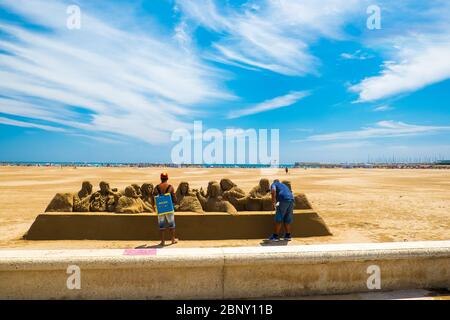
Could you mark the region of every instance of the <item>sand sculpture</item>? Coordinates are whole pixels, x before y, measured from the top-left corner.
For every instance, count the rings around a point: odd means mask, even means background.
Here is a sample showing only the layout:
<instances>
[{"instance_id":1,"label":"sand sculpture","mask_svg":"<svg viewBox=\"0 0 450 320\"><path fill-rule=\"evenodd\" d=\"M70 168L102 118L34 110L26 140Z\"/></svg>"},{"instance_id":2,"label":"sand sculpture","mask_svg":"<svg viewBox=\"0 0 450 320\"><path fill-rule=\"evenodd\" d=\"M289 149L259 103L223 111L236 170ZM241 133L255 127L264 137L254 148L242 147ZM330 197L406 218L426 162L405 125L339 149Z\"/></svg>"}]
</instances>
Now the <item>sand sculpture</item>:
<instances>
[{"instance_id":1,"label":"sand sculpture","mask_svg":"<svg viewBox=\"0 0 450 320\"><path fill-rule=\"evenodd\" d=\"M268 179L263 178L263 179L260 180L257 186L253 187L249 193L250 196L256 198L261 198L268 195L271 191L270 188L270 184Z\"/></svg>"},{"instance_id":2,"label":"sand sculpture","mask_svg":"<svg viewBox=\"0 0 450 320\"><path fill-rule=\"evenodd\" d=\"M259 181L258 185L253 188L249 193L249 195L246 199L245 207L246 205L246 210L251 211L272 211L272 202L271 197L270 184L268 179L263 178Z\"/></svg>"},{"instance_id":3,"label":"sand sculpture","mask_svg":"<svg viewBox=\"0 0 450 320\"><path fill-rule=\"evenodd\" d=\"M81 190L77 194L67 193L57 193L46 208L45 212L73 212L71 211L80 212L85 212L89 211L90 202L90 198L92 191L92 184L87 181L83 181Z\"/></svg>"},{"instance_id":4,"label":"sand sculpture","mask_svg":"<svg viewBox=\"0 0 450 320\"><path fill-rule=\"evenodd\" d=\"M220 182L221 191L223 199L228 201L235 207L237 211L242 211L246 210L246 202L247 204L246 196L247 196L245 192L229 179L222 179Z\"/></svg>"},{"instance_id":5,"label":"sand sculpture","mask_svg":"<svg viewBox=\"0 0 450 320\"><path fill-rule=\"evenodd\" d=\"M75 195L74 196L73 207L73 211L76 212L89 212L90 208L90 200L93 188L93 186L89 181L85 181L82 183L82 187L80 191Z\"/></svg>"},{"instance_id":6,"label":"sand sculpture","mask_svg":"<svg viewBox=\"0 0 450 320\"><path fill-rule=\"evenodd\" d=\"M74 197L72 193L57 193L46 208L45 212L73 212Z\"/></svg>"},{"instance_id":7,"label":"sand sculpture","mask_svg":"<svg viewBox=\"0 0 450 320\"><path fill-rule=\"evenodd\" d=\"M115 208L115 212L120 213L136 213L149 212L153 212L152 207L147 205L141 198L137 192L134 185L126 187L124 194L118 199L117 204Z\"/></svg>"},{"instance_id":8,"label":"sand sculpture","mask_svg":"<svg viewBox=\"0 0 450 320\"><path fill-rule=\"evenodd\" d=\"M207 193L205 198L200 192L197 192L197 196L201 204L204 211L209 212L221 212L236 213L237 211L235 207L228 201L223 199L221 195L221 191L220 184L212 180L208 185Z\"/></svg>"},{"instance_id":9,"label":"sand sculpture","mask_svg":"<svg viewBox=\"0 0 450 320\"><path fill-rule=\"evenodd\" d=\"M141 193L141 198L147 206L153 207L154 203L153 193L154 189L154 185L151 183L143 183L140 189Z\"/></svg>"},{"instance_id":10,"label":"sand sculpture","mask_svg":"<svg viewBox=\"0 0 450 320\"><path fill-rule=\"evenodd\" d=\"M312 209L312 207L305 194L303 193L294 193L293 191L295 204L294 205L294 209L300 209L304 210L308 209ZM291 182L286 180L285 180L281 182L289 187L288 188L291 190L292 193L292 189Z\"/></svg>"},{"instance_id":11,"label":"sand sculpture","mask_svg":"<svg viewBox=\"0 0 450 320\"><path fill-rule=\"evenodd\" d=\"M120 192L110 187L108 183L102 181L99 191L92 193L92 184L85 181L78 193L57 193L46 209L59 214L40 214L23 238L30 240L84 239L103 240L140 240L159 239L159 232L156 226L157 219L154 212L151 217L139 213L153 211L152 203L154 186L150 183L143 183L138 194L135 185L130 185ZM219 183L213 180L209 183L206 192L190 189L188 182L180 182L176 192L178 198L174 209L184 212L177 217L177 227L184 240L254 239L266 237L273 230L273 211L271 207L271 198L269 181L263 178L248 195L229 179L222 179ZM294 235L302 237L331 235L330 231L318 214L311 209L303 212L295 212L295 218L291 227ZM303 194L295 194L295 208L310 209L310 204ZM96 210L96 213L86 212L78 214L69 213L75 211ZM98 211L123 213L114 215L102 213ZM283 181L290 187L289 181Z\"/></svg>"},{"instance_id":12,"label":"sand sculpture","mask_svg":"<svg viewBox=\"0 0 450 320\"><path fill-rule=\"evenodd\" d=\"M137 196L139 197L143 196L142 195L141 187L137 184L132 184L131 186L133 187L135 191Z\"/></svg>"},{"instance_id":13,"label":"sand sculpture","mask_svg":"<svg viewBox=\"0 0 450 320\"><path fill-rule=\"evenodd\" d=\"M212 180L214 181L209 181L208 184L207 188L207 192L205 193L204 189L201 187L199 192L200 192L201 195L206 198L210 196L209 195L208 193L210 189L213 184L217 184L219 182ZM222 191L220 187L219 186L220 191L219 189L219 195L222 195Z\"/></svg>"},{"instance_id":14,"label":"sand sculpture","mask_svg":"<svg viewBox=\"0 0 450 320\"><path fill-rule=\"evenodd\" d=\"M178 187L176 191L176 199L177 201L175 205L175 211L195 212L202 213L204 212L201 204L195 192L191 191L188 182L181 182Z\"/></svg>"},{"instance_id":15,"label":"sand sculpture","mask_svg":"<svg viewBox=\"0 0 450 320\"><path fill-rule=\"evenodd\" d=\"M192 212L225 212L234 213L238 211L273 211L272 206L270 188L270 183L268 179L261 179L258 184L247 194L229 179L225 178L219 181L209 181L206 193L201 187L200 191L190 189L188 182L181 182L178 187L176 193L177 202L175 204L175 211ZM94 193L92 184L88 181L84 181L80 190L77 194L67 193L57 193L46 208L46 212L107 212L132 213L153 212L153 193L154 187L152 183L145 183L141 185L133 184L120 193L106 182L102 181L99 186L100 190ZM295 203L295 209L312 209L311 205L303 193L294 193ZM282 182L292 190L291 182L286 180Z\"/></svg>"},{"instance_id":16,"label":"sand sculpture","mask_svg":"<svg viewBox=\"0 0 450 320\"><path fill-rule=\"evenodd\" d=\"M103 181L99 183L100 190L94 193L91 197L90 207L90 211L95 212L114 212L117 202L119 197L120 199L121 194L112 190L111 189L109 183Z\"/></svg>"}]
</instances>

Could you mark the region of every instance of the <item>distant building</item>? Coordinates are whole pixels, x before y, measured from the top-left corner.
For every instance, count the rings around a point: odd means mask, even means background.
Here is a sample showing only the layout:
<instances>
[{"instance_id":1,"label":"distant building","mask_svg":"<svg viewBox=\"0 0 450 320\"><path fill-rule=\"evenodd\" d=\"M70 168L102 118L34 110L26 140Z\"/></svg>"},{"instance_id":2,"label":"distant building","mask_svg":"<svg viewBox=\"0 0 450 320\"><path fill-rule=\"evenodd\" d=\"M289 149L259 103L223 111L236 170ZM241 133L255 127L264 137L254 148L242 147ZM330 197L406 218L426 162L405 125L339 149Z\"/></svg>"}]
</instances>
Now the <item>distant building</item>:
<instances>
[{"instance_id":1,"label":"distant building","mask_svg":"<svg viewBox=\"0 0 450 320\"><path fill-rule=\"evenodd\" d=\"M321 163L317 162L296 162L294 165L295 168L320 168L324 166Z\"/></svg>"},{"instance_id":2,"label":"distant building","mask_svg":"<svg viewBox=\"0 0 450 320\"><path fill-rule=\"evenodd\" d=\"M437 161L436 164L439 165L450 165L450 160L440 160L442 161Z\"/></svg>"}]
</instances>

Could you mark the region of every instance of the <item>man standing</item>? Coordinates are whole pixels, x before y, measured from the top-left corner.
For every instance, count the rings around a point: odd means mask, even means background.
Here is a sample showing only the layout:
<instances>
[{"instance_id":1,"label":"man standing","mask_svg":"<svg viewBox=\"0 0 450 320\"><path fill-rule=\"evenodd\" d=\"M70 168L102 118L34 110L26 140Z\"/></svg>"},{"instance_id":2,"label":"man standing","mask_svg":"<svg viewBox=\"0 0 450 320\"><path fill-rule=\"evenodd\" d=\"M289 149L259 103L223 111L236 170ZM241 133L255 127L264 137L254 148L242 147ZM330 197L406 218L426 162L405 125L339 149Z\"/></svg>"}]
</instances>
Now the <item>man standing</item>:
<instances>
[{"instance_id":1,"label":"man standing","mask_svg":"<svg viewBox=\"0 0 450 320\"><path fill-rule=\"evenodd\" d=\"M275 220L275 231L273 235L268 239L271 241L280 241L279 235L281 227L283 223L285 233L284 238L285 241L291 241L290 224L292 223L293 219L294 197L288 186L282 183L278 180L274 180L271 186L272 205L273 209L276 209Z\"/></svg>"},{"instance_id":2,"label":"man standing","mask_svg":"<svg viewBox=\"0 0 450 320\"><path fill-rule=\"evenodd\" d=\"M172 210L171 212L162 214L158 211L158 220L161 238L161 242L160 245L163 246L165 245L165 234L166 226L167 224L171 233L172 245L178 242L175 236L175 220L174 213ZM169 202L173 202L169 205L173 211L173 207L176 202L176 197L174 188L168 183L168 173L161 173L160 177L161 183L156 186L154 190L154 196L156 197L165 195L170 194ZM154 201L157 202L157 200Z\"/></svg>"}]
</instances>

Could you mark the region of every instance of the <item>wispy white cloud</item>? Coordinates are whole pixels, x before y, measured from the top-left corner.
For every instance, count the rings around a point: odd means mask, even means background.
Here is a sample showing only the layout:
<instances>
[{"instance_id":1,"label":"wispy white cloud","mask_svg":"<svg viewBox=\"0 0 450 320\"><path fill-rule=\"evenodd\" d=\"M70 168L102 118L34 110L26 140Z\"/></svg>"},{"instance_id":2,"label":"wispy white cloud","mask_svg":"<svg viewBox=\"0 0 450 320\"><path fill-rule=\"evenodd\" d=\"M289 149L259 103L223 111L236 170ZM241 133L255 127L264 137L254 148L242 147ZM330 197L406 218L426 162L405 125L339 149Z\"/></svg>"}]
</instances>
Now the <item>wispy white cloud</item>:
<instances>
[{"instance_id":1,"label":"wispy white cloud","mask_svg":"<svg viewBox=\"0 0 450 320\"><path fill-rule=\"evenodd\" d=\"M403 122L389 121L379 121L375 126L363 128L359 130L337 132L317 135L313 135L301 140L297 140L297 142L313 141L317 142L322 141L351 140L355 140L379 138L401 137L408 136L429 134L433 134L441 132L450 132L450 126L432 126L408 124Z\"/></svg>"},{"instance_id":2,"label":"wispy white cloud","mask_svg":"<svg viewBox=\"0 0 450 320\"><path fill-rule=\"evenodd\" d=\"M296 103L302 99L310 95L310 91L299 91L295 92L292 92L288 94L271 99L250 107L244 108L237 110L232 111L228 114L228 118L231 119L237 118L245 116L259 113L281 108L290 106Z\"/></svg>"},{"instance_id":3,"label":"wispy white cloud","mask_svg":"<svg viewBox=\"0 0 450 320\"><path fill-rule=\"evenodd\" d=\"M385 104L383 105L377 106L372 110L376 112L381 112L388 111L394 109L389 105Z\"/></svg>"},{"instance_id":4,"label":"wispy white cloud","mask_svg":"<svg viewBox=\"0 0 450 320\"><path fill-rule=\"evenodd\" d=\"M115 136L114 138L110 137L99 136L95 135L81 134L75 133L71 133L70 135L81 138L83 138L96 141L102 143L118 145L126 143L125 142L125 141L118 139Z\"/></svg>"},{"instance_id":5,"label":"wispy white cloud","mask_svg":"<svg viewBox=\"0 0 450 320\"><path fill-rule=\"evenodd\" d=\"M341 58L348 60L365 60L373 58L374 56L370 54L366 53L361 50L358 50L353 53L343 53L339 56L341 56Z\"/></svg>"},{"instance_id":6,"label":"wispy white cloud","mask_svg":"<svg viewBox=\"0 0 450 320\"><path fill-rule=\"evenodd\" d=\"M26 122L7 118L3 117L0 117L0 124L22 127L27 128L34 128L43 130L47 131L62 132L66 131L62 128L54 127L51 126L38 124L30 122Z\"/></svg>"},{"instance_id":7,"label":"wispy white cloud","mask_svg":"<svg viewBox=\"0 0 450 320\"><path fill-rule=\"evenodd\" d=\"M308 148L308 150L321 150L323 151L328 150L334 152L338 150L349 149L355 149L366 148L373 145L370 142L366 141L350 141L352 142L331 143L324 144L312 146L313 147Z\"/></svg>"},{"instance_id":8,"label":"wispy white cloud","mask_svg":"<svg viewBox=\"0 0 450 320\"><path fill-rule=\"evenodd\" d=\"M112 21L102 21L92 6L85 10L81 1L82 21L81 30L67 30L66 25L66 6L58 1L44 1L4 0L0 5L20 15L29 22L40 25L47 29L27 28L5 22L0 23L0 31L8 36L0 39L0 91L3 97L0 101L0 112L7 114L52 122L52 126L67 126L73 129L94 132L113 133L140 139L153 144L170 140L170 130L188 125L187 120L197 111L195 107L218 100L233 99L232 95L223 87L224 74L188 52L172 37L153 34L147 30L123 30ZM184 38L183 46L189 46L188 40ZM181 32L175 37L182 38Z\"/></svg>"},{"instance_id":9,"label":"wispy white cloud","mask_svg":"<svg viewBox=\"0 0 450 320\"><path fill-rule=\"evenodd\" d=\"M380 75L366 78L359 83L351 87L350 91L358 93L359 97L358 102L370 102L400 94L412 92L430 85L450 78L450 38L442 42L438 40L434 42L416 46L412 48L405 48L398 52L398 57L397 62L390 61L385 63Z\"/></svg>"},{"instance_id":10,"label":"wispy white cloud","mask_svg":"<svg viewBox=\"0 0 450 320\"><path fill-rule=\"evenodd\" d=\"M428 86L450 78L450 19L450 2L437 0L428 3L425 7L422 1L407 1L399 3L384 1L385 13L398 16L391 16L390 32L385 30L382 37L368 37L365 44L382 53L386 57L378 75L367 77L349 88L350 91L358 94L357 102L369 102L416 91Z\"/></svg>"},{"instance_id":11,"label":"wispy white cloud","mask_svg":"<svg viewBox=\"0 0 450 320\"><path fill-rule=\"evenodd\" d=\"M235 9L230 6L219 7L218 2L211 0L177 0L177 7L190 19L199 25L217 33L221 36L219 40L213 43L214 53L208 56L218 61L240 66L245 66L268 70L289 76L311 74L317 73L318 59L309 52L310 45L320 37L335 39L341 39L345 37L343 28L351 16L357 15L365 5L366 1L348 0L326 0L322 1L310 0L297 1L287 0L280 0L250 1L245 5Z\"/></svg>"}]
</instances>

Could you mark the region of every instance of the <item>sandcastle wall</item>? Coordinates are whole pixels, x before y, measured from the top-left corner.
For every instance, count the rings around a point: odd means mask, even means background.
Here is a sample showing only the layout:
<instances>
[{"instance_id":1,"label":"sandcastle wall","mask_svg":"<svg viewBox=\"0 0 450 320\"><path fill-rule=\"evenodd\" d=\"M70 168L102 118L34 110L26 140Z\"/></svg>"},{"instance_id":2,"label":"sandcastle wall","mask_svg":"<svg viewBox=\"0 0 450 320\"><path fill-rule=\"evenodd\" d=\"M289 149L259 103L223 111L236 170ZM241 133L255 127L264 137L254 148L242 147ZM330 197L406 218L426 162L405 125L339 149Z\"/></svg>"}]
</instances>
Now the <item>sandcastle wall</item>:
<instances>
[{"instance_id":1,"label":"sandcastle wall","mask_svg":"<svg viewBox=\"0 0 450 320\"><path fill-rule=\"evenodd\" d=\"M125 214L103 213L45 213L38 216L24 237L28 240L77 240L81 239L100 240L160 240L156 214ZM234 216L228 213L210 212L202 214L195 213L177 212L176 216L177 236L183 240L213 240L236 239L264 239L273 232L273 222L274 216L269 212L240 212ZM291 226L293 236L298 237L327 236L332 234L325 223L316 212L309 210L296 210L294 214L294 221Z\"/></svg>"}]
</instances>

